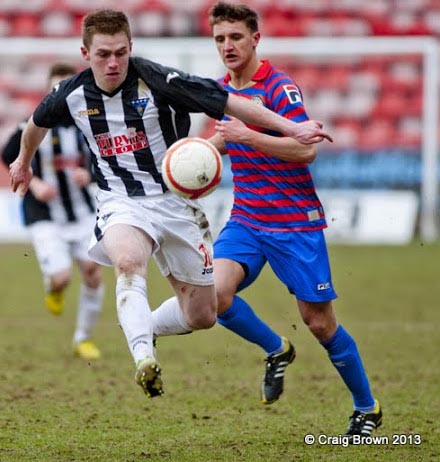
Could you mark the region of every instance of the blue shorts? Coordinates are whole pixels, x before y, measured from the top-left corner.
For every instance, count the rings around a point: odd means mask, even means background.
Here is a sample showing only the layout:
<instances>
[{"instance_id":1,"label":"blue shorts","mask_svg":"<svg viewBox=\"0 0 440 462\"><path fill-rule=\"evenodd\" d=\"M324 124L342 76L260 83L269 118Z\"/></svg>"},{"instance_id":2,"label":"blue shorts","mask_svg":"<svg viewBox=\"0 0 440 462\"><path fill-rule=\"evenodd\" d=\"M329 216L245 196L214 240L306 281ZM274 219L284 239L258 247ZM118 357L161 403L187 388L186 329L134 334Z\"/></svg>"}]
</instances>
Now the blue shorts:
<instances>
[{"instance_id":1,"label":"blue shorts","mask_svg":"<svg viewBox=\"0 0 440 462\"><path fill-rule=\"evenodd\" d=\"M239 286L237 292L251 285L259 275L267 260L276 275L286 286L290 293L294 294L298 300L310 302L325 302L337 298L331 279L331 273L326 244L323 230L311 231L275 232L255 229L234 220L229 220L220 233L214 244L214 258L223 258L232 260L241 264L245 270L246 274L245 278Z\"/></svg>"}]
</instances>

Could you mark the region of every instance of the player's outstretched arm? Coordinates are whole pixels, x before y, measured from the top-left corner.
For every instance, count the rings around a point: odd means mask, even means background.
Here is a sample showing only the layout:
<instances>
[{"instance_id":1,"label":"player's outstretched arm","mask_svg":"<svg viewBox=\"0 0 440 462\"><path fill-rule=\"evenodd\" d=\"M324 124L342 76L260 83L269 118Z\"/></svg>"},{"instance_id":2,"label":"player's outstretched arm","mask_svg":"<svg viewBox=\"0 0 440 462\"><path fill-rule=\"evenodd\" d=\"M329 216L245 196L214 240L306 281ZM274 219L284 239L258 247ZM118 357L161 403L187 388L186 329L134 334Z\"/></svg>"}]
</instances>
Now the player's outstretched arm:
<instances>
[{"instance_id":1,"label":"player's outstretched arm","mask_svg":"<svg viewBox=\"0 0 440 462\"><path fill-rule=\"evenodd\" d=\"M16 192L17 190L22 197L27 192L32 176L31 161L39 145L49 129L36 126L31 117L25 127L22 134L19 154L16 160L9 166L9 172L12 190Z\"/></svg>"},{"instance_id":2,"label":"player's outstretched arm","mask_svg":"<svg viewBox=\"0 0 440 462\"><path fill-rule=\"evenodd\" d=\"M304 144L291 137L283 137L273 136L250 129L243 122L236 118L230 116L230 120L216 121L215 127L217 136L224 142L240 143L251 147L266 154L286 161L312 163L316 156L316 146L312 144Z\"/></svg>"},{"instance_id":3,"label":"player's outstretched arm","mask_svg":"<svg viewBox=\"0 0 440 462\"><path fill-rule=\"evenodd\" d=\"M300 123L296 123L277 114L260 105L255 104L244 98L230 93L227 102L225 109L225 113L233 116L247 123L277 131L294 138L303 144L311 144L320 142L325 139L333 141L330 135L323 130L323 123L312 120Z\"/></svg>"},{"instance_id":4,"label":"player's outstretched arm","mask_svg":"<svg viewBox=\"0 0 440 462\"><path fill-rule=\"evenodd\" d=\"M307 145L321 142L325 139L333 143L333 140L331 136L323 130L323 123L318 121L312 120L301 122L295 124L295 134L290 136L294 138L301 143Z\"/></svg>"}]
</instances>

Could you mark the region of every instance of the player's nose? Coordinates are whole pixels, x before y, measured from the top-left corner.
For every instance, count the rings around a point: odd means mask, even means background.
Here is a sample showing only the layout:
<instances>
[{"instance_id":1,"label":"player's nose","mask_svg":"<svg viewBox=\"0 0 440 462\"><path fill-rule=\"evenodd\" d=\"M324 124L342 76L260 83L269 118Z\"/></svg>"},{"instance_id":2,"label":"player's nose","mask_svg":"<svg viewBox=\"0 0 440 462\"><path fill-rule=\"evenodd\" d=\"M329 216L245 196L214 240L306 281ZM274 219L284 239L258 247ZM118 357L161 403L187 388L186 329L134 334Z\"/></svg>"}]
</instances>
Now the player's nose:
<instances>
[{"instance_id":1,"label":"player's nose","mask_svg":"<svg viewBox=\"0 0 440 462\"><path fill-rule=\"evenodd\" d=\"M107 65L110 67L114 68L118 66L118 62L117 58L113 55L112 55L108 58L107 63Z\"/></svg>"},{"instance_id":2,"label":"player's nose","mask_svg":"<svg viewBox=\"0 0 440 462\"><path fill-rule=\"evenodd\" d=\"M233 49L233 45L232 40L231 40L227 38L226 38L224 42L224 48L225 50L229 50Z\"/></svg>"}]
</instances>

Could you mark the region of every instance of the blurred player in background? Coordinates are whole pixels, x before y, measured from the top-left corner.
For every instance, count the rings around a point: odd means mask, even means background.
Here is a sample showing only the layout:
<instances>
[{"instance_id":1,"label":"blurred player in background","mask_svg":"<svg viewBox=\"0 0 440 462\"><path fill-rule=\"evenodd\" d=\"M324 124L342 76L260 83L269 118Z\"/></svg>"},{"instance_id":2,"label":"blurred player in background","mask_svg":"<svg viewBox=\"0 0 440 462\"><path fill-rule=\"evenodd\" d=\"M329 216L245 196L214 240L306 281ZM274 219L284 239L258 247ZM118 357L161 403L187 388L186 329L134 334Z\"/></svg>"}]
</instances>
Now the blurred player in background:
<instances>
[{"instance_id":1,"label":"blurred player in background","mask_svg":"<svg viewBox=\"0 0 440 462\"><path fill-rule=\"evenodd\" d=\"M265 376L261 388L262 403L269 404L277 400L282 392L285 368L295 359L295 349L290 341L276 333L256 316L251 307L236 294L254 282L267 261L277 276L296 297L302 319L328 353L331 361L352 393L355 410L349 421L348 435L361 434L366 436L381 423L382 414L378 401L374 399L354 340L336 320L332 302L335 298L323 229L326 225L323 208L316 194L308 166L316 156L315 146L302 144L292 138L283 137L278 133L249 126L234 118L226 119L216 123L217 134L211 139L218 148L230 155L234 186L234 202L230 218L214 244L214 271L218 302L218 320L220 324L249 341L257 344L267 352ZM210 9L210 22L215 42L221 58L228 71L221 83L228 92L250 99L257 105L263 105L286 118L299 122L307 120L300 90L286 74L273 67L269 61L259 59L256 52L260 38L257 13L246 6L219 2Z\"/></svg>"},{"instance_id":2,"label":"blurred player in background","mask_svg":"<svg viewBox=\"0 0 440 462\"><path fill-rule=\"evenodd\" d=\"M136 365L135 379L148 397L162 395L163 389L160 366L153 347L153 330L159 334L173 334L208 328L215 324L217 304L213 282L210 233L205 215L196 202L182 199L167 191L160 172L161 163L167 148L178 139L188 135L190 124L189 112L203 112L220 121L225 112L254 124L262 125L311 143L327 138L320 123L313 121L298 125L263 108L257 108L245 99L231 95L213 80L195 77L144 59L131 57L132 43L129 23L124 13L111 10L96 10L83 18L83 44L81 51L90 68L61 83L57 90L48 95L37 108L23 133L19 157L10 167L12 190L26 191L32 173L29 168L33 154L49 128L61 122L76 124L85 136L93 153L98 187L98 214L93 241L88 252L97 262L113 266L116 274L116 298L118 318ZM146 268L152 255L163 275L167 277L176 295L158 308L153 318L147 299Z\"/></svg>"},{"instance_id":3,"label":"blurred player in background","mask_svg":"<svg viewBox=\"0 0 440 462\"><path fill-rule=\"evenodd\" d=\"M104 291L101 279L101 267L88 258L88 248L95 221L95 206L93 196L89 187L92 178L90 170L91 162L91 154L81 133L73 124L55 126L48 132L35 155L32 165L34 176L30 182L29 189L23 199L24 222L29 231L44 279L46 308L54 315L60 315L64 309L64 293L71 280L72 274L72 258L77 261L82 280L79 296L76 328L73 339L74 354L84 359L92 360L100 358L100 351L90 339L100 313ZM11 137L4 148L2 156L4 163L9 165L17 158L20 148L20 141L25 124L24 122ZM51 67L48 78L49 89L53 88L62 80L74 75L76 70L72 65L65 63L56 63Z\"/></svg>"}]
</instances>

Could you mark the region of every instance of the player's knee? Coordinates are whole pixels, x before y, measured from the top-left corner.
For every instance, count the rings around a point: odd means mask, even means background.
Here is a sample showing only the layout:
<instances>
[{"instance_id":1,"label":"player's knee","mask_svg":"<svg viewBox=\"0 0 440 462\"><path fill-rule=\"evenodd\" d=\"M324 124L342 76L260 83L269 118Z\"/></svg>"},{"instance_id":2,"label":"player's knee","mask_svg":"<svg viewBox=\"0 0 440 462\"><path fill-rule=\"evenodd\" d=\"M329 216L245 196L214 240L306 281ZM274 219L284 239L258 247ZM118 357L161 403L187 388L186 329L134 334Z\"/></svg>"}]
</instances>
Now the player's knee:
<instances>
[{"instance_id":1,"label":"player's knee","mask_svg":"<svg viewBox=\"0 0 440 462\"><path fill-rule=\"evenodd\" d=\"M190 326L194 330L208 329L214 326L216 322L216 311L215 306L208 309L195 310L187 315L187 321Z\"/></svg>"},{"instance_id":2,"label":"player's knee","mask_svg":"<svg viewBox=\"0 0 440 462\"><path fill-rule=\"evenodd\" d=\"M72 275L71 276L71 272L66 270L67 271L62 271L58 273L56 273L50 276L50 290L53 291L61 291L63 290L70 284Z\"/></svg>"},{"instance_id":3,"label":"player's knee","mask_svg":"<svg viewBox=\"0 0 440 462\"><path fill-rule=\"evenodd\" d=\"M231 306L233 302L234 293L229 293L225 291L217 290L217 298L218 304L217 309L217 313L220 314L224 312L231 307Z\"/></svg>"},{"instance_id":4,"label":"player's knee","mask_svg":"<svg viewBox=\"0 0 440 462\"><path fill-rule=\"evenodd\" d=\"M310 302L298 301L298 305L304 322L308 327L312 334L321 342L326 340L335 332L337 325L336 320L331 302L312 303Z\"/></svg>"},{"instance_id":5,"label":"player's knee","mask_svg":"<svg viewBox=\"0 0 440 462\"><path fill-rule=\"evenodd\" d=\"M215 325L216 321L216 317L217 316L214 315L210 316L197 316L193 318L192 317L189 323L188 323L194 331L195 330L209 329L211 328Z\"/></svg>"},{"instance_id":6,"label":"player's knee","mask_svg":"<svg viewBox=\"0 0 440 462\"><path fill-rule=\"evenodd\" d=\"M95 263L91 262L85 266L83 274L84 280L84 284L88 287L94 289L98 288L101 284L102 280L102 274L100 266Z\"/></svg>"},{"instance_id":7,"label":"player's knee","mask_svg":"<svg viewBox=\"0 0 440 462\"><path fill-rule=\"evenodd\" d=\"M313 322L308 324L309 329L314 336L319 340L324 339L327 337L327 331L326 326L324 323L320 322Z\"/></svg>"},{"instance_id":8,"label":"player's knee","mask_svg":"<svg viewBox=\"0 0 440 462\"><path fill-rule=\"evenodd\" d=\"M135 255L127 255L129 254L120 256L116 262L114 262L114 266L117 274L135 274L135 273L139 274L143 274L145 271L145 263Z\"/></svg>"},{"instance_id":9,"label":"player's knee","mask_svg":"<svg viewBox=\"0 0 440 462\"><path fill-rule=\"evenodd\" d=\"M332 320L321 317L312 317L305 321L308 327L311 332L320 342L325 341L334 333L336 327Z\"/></svg>"}]
</instances>

